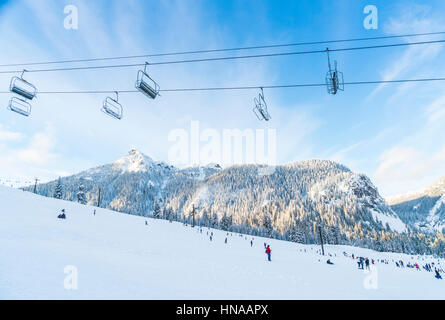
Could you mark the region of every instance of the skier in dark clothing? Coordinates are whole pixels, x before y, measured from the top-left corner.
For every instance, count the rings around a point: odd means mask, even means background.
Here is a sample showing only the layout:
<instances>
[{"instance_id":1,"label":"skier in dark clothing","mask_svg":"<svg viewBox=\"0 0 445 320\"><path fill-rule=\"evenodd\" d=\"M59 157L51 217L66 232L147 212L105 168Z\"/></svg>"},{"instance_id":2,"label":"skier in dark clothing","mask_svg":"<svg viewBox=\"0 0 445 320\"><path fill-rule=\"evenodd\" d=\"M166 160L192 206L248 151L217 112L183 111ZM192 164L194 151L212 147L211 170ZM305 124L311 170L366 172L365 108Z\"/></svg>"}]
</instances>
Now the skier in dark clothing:
<instances>
[{"instance_id":1,"label":"skier in dark clothing","mask_svg":"<svg viewBox=\"0 0 445 320\"><path fill-rule=\"evenodd\" d=\"M439 279L443 279L442 278L440 274L438 269L435 269L435 274L436 272L435 277L435 278Z\"/></svg>"},{"instance_id":2,"label":"skier in dark clothing","mask_svg":"<svg viewBox=\"0 0 445 320\"><path fill-rule=\"evenodd\" d=\"M358 264L358 268L363 270L364 268L364 259L363 257L359 257L357 262Z\"/></svg>"},{"instance_id":3,"label":"skier in dark clothing","mask_svg":"<svg viewBox=\"0 0 445 320\"><path fill-rule=\"evenodd\" d=\"M331 262L329 258L327 261L327 264L333 265L334 263Z\"/></svg>"},{"instance_id":4,"label":"skier in dark clothing","mask_svg":"<svg viewBox=\"0 0 445 320\"><path fill-rule=\"evenodd\" d=\"M368 258L367 257L365 261L366 269L370 270L369 269L370 267L369 268L370 262Z\"/></svg>"},{"instance_id":5,"label":"skier in dark clothing","mask_svg":"<svg viewBox=\"0 0 445 320\"><path fill-rule=\"evenodd\" d=\"M266 253L268 257L268 261L271 261L271 250L269 245L267 245L266 249Z\"/></svg>"},{"instance_id":6,"label":"skier in dark clothing","mask_svg":"<svg viewBox=\"0 0 445 320\"><path fill-rule=\"evenodd\" d=\"M251 248L253 245L253 240L251 240L250 245L251 243Z\"/></svg>"},{"instance_id":7,"label":"skier in dark clothing","mask_svg":"<svg viewBox=\"0 0 445 320\"><path fill-rule=\"evenodd\" d=\"M58 218L61 219L66 219L65 210L66 209L62 209L61 213L62 211L62 213L58 215Z\"/></svg>"}]
</instances>

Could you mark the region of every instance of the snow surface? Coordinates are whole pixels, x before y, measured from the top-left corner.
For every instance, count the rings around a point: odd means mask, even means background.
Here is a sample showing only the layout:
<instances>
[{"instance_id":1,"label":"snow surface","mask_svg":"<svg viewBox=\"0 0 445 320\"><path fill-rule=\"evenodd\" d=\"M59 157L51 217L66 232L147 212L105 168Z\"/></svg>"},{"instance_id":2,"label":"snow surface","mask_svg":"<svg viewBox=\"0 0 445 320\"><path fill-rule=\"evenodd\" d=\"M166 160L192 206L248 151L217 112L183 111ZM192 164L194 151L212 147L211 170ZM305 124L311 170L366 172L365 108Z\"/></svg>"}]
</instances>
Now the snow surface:
<instances>
[{"instance_id":1,"label":"snow surface","mask_svg":"<svg viewBox=\"0 0 445 320\"><path fill-rule=\"evenodd\" d=\"M227 233L219 230L212 230L215 239L210 243L206 228L199 234L199 229L177 223L134 216L96 208L97 214L93 215L94 207L38 196L34 194L0 186L0 299L445 299L445 282L434 278L432 273L405 268L398 269L391 260L396 259L422 264L426 262L445 263L431 257L413 257L401 254L375 252L371 250L344 246L326 246L325 251L333 257L323 257L317 254L318 247L255 237L254 246L250 248L250 236L228 235L228 244L223 243ZM342 255L344 251L376 259L388 259L390 264L376 263L378 289L365 289L364 282L370 276L357 269L356 261ZM78 290L68 290L64 288L65 266L75 266L78 271ZM272 262L266 262L263 242L270 244L272 249ZM62 208L66 209L67 221L55 218ZM331 259L335 265L326 265L327 258Z\"/></svg>"},{"instance_id":2,"label":"snow surface","mask_svg":"<svg viewBox=\"0 0 445 320\"><path fill-rule=\"evenodd\" d=\"M406 232L407 230L406 226L401 220L401 219L395 216L390 216L376 211L371 209L372 210L370 210L374 220L377 221L381 222L384 226L389 225L391 229L397 232Z\"/></svg>"},{"instance_id":3,"label":"snow surface","mask_svg":"<svg viewBox=\"0 0 445 320\"><path fill-rule=\"evenodd\" d=\"M440 231L445 227L444 223L440 221L440 217L437 213L441 207L445 205L445 194L443 194L435 204L433 208L430 211L426 219L427 223L434 229L438 231Z\"/></svg>"},{"instance_id":4,"label":"snow surface","mask_svg":"<svg viewBox=\"0 0 445 320\"><path fill-rule=\"evenodd\" d=\"M147 172L149 167L150 167L154 164L153 160L149 157L141 153L137 150L134 149L129 152L129 154L119 159L112 163L113 170L119 170L123 172Z\"/></svg>"}]
</instances>

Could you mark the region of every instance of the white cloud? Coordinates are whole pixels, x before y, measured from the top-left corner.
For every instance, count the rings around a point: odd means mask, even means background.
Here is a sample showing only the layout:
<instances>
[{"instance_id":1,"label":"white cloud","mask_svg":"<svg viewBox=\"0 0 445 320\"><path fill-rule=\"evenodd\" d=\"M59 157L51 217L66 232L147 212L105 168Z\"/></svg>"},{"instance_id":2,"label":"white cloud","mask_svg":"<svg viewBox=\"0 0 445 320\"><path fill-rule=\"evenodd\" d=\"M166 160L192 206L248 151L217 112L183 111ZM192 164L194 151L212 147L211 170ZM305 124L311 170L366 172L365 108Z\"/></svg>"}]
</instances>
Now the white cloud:
<instances>
[{"instance_id":1,"label":"white cloud","mask_svg":"<svg viewBox=\"0 0 445 320\"><path fill-rule=\"evenodd\" d=\"M383 194L392 196L418 189L422 189L431 182L444 175L445 171L445 144L443 144L440 150L432 154L426 151L412 147L395 146L383 153L380 157L380 163L374 175L374 179L380 187Z\"/></svg>"},{"instance_id":2,"label":"white cloud","mask_svg":"<svg viewBox=\"0 0 445 320\"><path fill-rule=\"evenodd\" d=\"M16 179L23 179L28 180L35 176L37 176L44 180L46 179L53 178L58 175L63 171L57 169L53 170L47 169L52 166L56 167L54 162L58 159L59 155L54 150L56 146L56 142L54 136L54 130L50 124L46 124L45 129L32 135L28 138L20 134L8 134L9 136L18 137L24 142L24 146L20 147L16 145L13 146L4 144L0 146L0 177L13 177Z\"/></svg>"},{"instance_id":3,"label":"white cloud","mask_svg":"<svg viewBox=\"0 0 445 320\"><path fill-rule=\"evenodd\" d=\"M24 138L24 134L17 132L11 131L7 129L2 125L0 123L0 142L13 141L18 141L23 139Z\"/></svg>"},{"instance_id":4,"label":"white cloud","mask_svg":"<svg viewBox=\"0 0 445 320\"><path fill-rule=\"evenodd\" d=\"M36 133L32 138L27 148L16 151L17 159L24 163L28 163L34 165L46 165L51 160L57 156L51 152L55 145L52 136L46 132L43 133Z\"/></svg>"}]
</instances>

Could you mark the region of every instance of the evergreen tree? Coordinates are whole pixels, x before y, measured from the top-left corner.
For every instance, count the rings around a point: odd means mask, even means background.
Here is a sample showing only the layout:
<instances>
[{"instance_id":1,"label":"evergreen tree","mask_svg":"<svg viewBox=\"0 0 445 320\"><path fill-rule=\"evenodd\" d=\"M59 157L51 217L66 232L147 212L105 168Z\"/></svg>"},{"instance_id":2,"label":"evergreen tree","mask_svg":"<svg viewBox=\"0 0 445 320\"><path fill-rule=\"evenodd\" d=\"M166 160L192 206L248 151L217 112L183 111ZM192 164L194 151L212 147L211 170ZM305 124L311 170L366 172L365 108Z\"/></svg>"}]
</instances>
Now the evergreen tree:
<instances>
[{"instance_id":1,"label":"evergreen tree","mask_svg":"<svg viewBox=\"0 0 445 320\"><path fill-rule=\"evenodd\" d=\"M174 218L174 215L171 209L168 209L167 214L167 215L169 222L172 222Z\"/></svg>"},{"instance_id":2,"label":"evergreen tree","mask_svg":"<svg viewBox=\"0 0 445 320\"><path fill-rule=\"evenodd\" d=\"M210 227L214 228L218 228L219 224L218 217L216 213L214 213L211 219L210 226Z\"/></svg>"},{"instance_id":3,"label":"evergreen tree","mask_svg":"<svg viewBox=\"0 0 445 320\"><path fill-rule=\"evenodd\" d=\"M62 199L63 193L63 189L61 181L61 178L59 177L56 184L54 191L54 193L53 197L57 199Z\"/></svg>"},{"instance_id":4,"label":"evergreen tree","mask_svg":"<svg viewBox=\"0 0 445 320\"><path fill-rule=\"evenodd\" d=\"M168 218L168 216L166 208L164 207L162 210L162 219L163 219L167 220Z\"/></svg>"},{"instance_id":5,"label":"evergreen tree","mask_svg":"<svg viewBox=\"0 0 445 320\"><path fill-rule=\"evenodd\" d=\"M224 215L220 222L220 226L222 230L226 231L230 230L230 229L232 225L232 217L230 216Z\"/></svg>"},{"instance_id":6,"label":"evergreen tree","mask_svg":"<svg viewBox=\"0 0 445 320\"><path fill-rule=\"evenodd\" d=\"M207 212L208 211L204 209L202 216L202 226L206 227L210 226L210 218Z\"/></svg>"},{"instance_id":7,"label":"evergreen tree","mask_svg":"<svg viewBox=\"0 0 445 320\"><path fill-rule=\"evenodd\" d=\"M306 243L305 235L303 231L299 228L297 226L293 226L288 232L288 237L290 241L303 244Z\"/></svg>"},{"instance_id":8,"label":"evergreen tree","mask_svg":"<svg viewBox=\"0 0 445 320\"><path fill-rule=\"evenodd\" d=\"M158 219L160 218L161 214L161 210L159 205L157 201L155 201L153 213L153 218Z\"/></svg>"},{"instance_id":9,"label":"evergreen tree","mask_svg":"<svg viewBox=\"0 0 445 320\"><path fill-rule=\"evenodd\" d=\"M79 187L77 194L77 199L79 203L84 205L88 202L87 201L84 189L86 189L85 188L83 184L80 184Z\"/></svg>"},{"instance_id":10,"label":"evergreen tree","mask_svg":"<svg viewBox=\"0 0 445 320\"><path fill-rule=\"evenodd\" d=\"M265 234L265 236L271 238L273 235L273 228L272 221L269 214L265 214L263 218L263 226L262 226L264 230Z\"/></svg>"},{"instance_id":11,"label":"evergreen tree","mask_svg":"<svg viewBox=\"0 0 445 320\"><path fill-rule=\"evenodd\" d=\"M337 245L340 244L340 240L341 236L340 233L340 229L335 225L331 226L329 226L328 231L328 236L327 234L328 239L328 243L331 244Z\"/></svg>"}]
</instances>

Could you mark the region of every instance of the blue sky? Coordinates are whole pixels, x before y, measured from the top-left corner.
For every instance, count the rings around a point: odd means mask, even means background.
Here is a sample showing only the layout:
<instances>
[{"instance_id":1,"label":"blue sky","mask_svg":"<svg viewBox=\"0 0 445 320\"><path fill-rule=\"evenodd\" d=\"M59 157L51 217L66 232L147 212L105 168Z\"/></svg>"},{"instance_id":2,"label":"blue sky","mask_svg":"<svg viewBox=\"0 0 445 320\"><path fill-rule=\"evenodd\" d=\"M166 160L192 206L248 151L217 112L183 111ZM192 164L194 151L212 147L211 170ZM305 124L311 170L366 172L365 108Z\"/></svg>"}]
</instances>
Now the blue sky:
<instances>
[{"instance_id":1,"label":"blue sky","mask_svg":"<svg viewBox=\"0 0 445 320\"><path fill-rule=\"evenodd\" d=\"M105 116L99 109L105 95L40 95L33 105L33 116L27 120L5 109L11 95L1 94L0 101L5 107L0 109L0 177L34 178L49 179L112 161L135 147L156 159L168 162L169 132L178 128L189 129L191 120L199 121L201 129L277 129L277 161L281 163L314 158L331 159L342 163L354 170L369 175L384 196L392 196L421 188L445 174L445 135L442 124L445 120L445 83L351 86L335 96L327 95L325 88L274 89L265 91L272 119L269 123L259 122L252 113L252 100L257 91L166 93L153 102L138 94L120 94L120 100L124 106L124 119L119 122ZM162 52L364 37L436 31L445 31L443 16L445 5L443 1L365 1L354 0L332 1L96 1L4 1L0 2L0 64L50 60L129 55ZM323 82L327 67L326 55L313 55L175 65L153 66L150 74L165 88L224 86ZM337 53L333 55L347 82L352 81L432 77L445 77L445 63L443 45L431 45ZM123 69L26 74L26 79L35 84L40 91L133 89L137 68ZM366 30L363 26L363 8L371 3L379 9L379 25L377 30ZM80 13L78 30L66 30L63 26L65 5L75 5ZM268 50L261 52L324 49L323 44L304 47ZM0 86L7 92L11 75L0 75ZM331 44L330 49L367 44L361 43ZM415 40L441 39L445 36L430 36ZM403 42L409 39L381 41L377 43ZM133 59L125 62L143 63L145 59ZM152 59L157 62L173 57Z\"/></svg>"}]
</instances>

